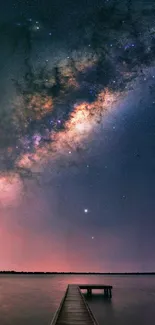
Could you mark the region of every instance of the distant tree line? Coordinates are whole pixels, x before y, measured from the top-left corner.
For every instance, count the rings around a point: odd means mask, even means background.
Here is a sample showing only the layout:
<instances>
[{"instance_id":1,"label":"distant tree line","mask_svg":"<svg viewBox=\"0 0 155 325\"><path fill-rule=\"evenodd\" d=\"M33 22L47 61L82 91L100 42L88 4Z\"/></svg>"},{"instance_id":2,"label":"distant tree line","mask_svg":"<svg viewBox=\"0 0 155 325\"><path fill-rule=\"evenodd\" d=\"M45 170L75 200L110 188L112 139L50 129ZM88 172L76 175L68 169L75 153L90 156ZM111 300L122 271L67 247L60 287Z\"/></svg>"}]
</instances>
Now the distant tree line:
<instances>
[{"instance_id":1,"label":"distant tree line","mask_svg":"<svg viewBox=\"0 0 155 325\"><path fill-rule=\"evenodd\" d=\"M12 270L8 271L6 270L2 270L1 269L0 274L70 274L87 275L105 275L155 275L155 272L44 272L34 271L36 272L28 271L16 271Z\"/></svg>"}]
</instances>

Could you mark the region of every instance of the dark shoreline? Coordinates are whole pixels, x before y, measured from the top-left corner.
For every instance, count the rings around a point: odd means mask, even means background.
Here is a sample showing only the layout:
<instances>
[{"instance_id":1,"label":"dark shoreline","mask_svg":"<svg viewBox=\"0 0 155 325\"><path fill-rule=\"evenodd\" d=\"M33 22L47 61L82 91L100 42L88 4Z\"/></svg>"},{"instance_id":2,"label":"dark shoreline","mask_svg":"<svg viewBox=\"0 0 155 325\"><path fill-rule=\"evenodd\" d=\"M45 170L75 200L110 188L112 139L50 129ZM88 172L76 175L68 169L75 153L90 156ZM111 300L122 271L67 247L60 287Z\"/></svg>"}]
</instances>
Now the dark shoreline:
<instances>
[{"instance_id":1,"label":"dark shoreline","mask_svg":"<svg viewBox=\"0 0 155 325\"><path fill-rule=\"evenodd\" d=\"M29 274L38 275L36 274L43 275L155 275L155 272L115 272L109 272L105 273L99 272L35 272L17 271L0 271L0 274L9 274L13 275L20 274Z\"/></svg>"}]
</instances>

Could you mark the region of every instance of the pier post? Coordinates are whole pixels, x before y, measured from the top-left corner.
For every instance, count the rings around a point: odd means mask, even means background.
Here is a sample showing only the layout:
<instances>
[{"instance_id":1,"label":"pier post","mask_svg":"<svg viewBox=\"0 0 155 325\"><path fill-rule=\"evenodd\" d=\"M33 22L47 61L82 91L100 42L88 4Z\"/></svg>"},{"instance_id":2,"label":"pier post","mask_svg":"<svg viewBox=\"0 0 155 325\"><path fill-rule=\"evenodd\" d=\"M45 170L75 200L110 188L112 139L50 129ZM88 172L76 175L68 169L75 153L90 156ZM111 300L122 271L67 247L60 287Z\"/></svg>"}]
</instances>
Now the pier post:
<instances>
[{"instance_id":1,"label":"pier post","mask_svg":"<svg viewBox=\"0 0 155 325\"><path fill-rule=\"evenodd\" d=\"M87 290L87 295L90 296L91 296L92 292L92 290L93 289L89 288Z\"/></svg>"},{"instance_id":2,"label":"pier post","mask_svg":"<svg viewBox=\"0 0 155 325\"><path fill-rule=\"evenodd\" d=\"M112 295L111 288L105 288L104 291L104 296L107 298L112 298Z\"/></svg>"}]
</instances>

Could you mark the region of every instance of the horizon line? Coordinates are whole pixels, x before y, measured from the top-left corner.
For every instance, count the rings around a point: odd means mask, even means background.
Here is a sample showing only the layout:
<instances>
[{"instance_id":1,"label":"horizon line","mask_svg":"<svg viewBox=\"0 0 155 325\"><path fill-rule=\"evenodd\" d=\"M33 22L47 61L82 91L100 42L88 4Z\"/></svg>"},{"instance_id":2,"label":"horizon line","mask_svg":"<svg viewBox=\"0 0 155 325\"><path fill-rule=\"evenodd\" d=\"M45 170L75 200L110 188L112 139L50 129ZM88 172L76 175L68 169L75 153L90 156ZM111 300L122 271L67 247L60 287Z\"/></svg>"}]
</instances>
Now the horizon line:
<instances>
[{"instance_id":1,"label":"horizon line","mask_svg":"<svg viewBox=\"0 0 155 325\"><path fill-rule=\"evenodd\" d=\"M129 271L123 272L94 272L92 271L88 272L80 271L82 272L70 271L66 272L60 271L23 271L7 270L0 270L0 273L9 273L15 274L13 273L24 274L22 273L29 274L97 274L110 275L125 274L155 274L155 271L139 272L141 271L131 272L127 272Z\"/></svg>"}]
</instances>

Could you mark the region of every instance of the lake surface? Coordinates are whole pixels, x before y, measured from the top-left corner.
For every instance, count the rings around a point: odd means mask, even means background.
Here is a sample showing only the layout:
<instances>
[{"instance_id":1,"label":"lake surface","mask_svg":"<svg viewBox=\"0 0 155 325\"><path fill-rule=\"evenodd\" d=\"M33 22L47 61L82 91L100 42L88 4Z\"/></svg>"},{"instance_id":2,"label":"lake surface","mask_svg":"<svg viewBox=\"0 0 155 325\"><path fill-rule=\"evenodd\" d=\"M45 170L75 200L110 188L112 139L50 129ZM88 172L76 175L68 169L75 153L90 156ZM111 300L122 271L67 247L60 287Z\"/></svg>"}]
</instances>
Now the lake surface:
<instances>
[{"instance_id":1,"label":"lake surface","mask_svg":"<svg viewBox=\"0 0 155 325\"><path fill-rule=\"evenodd\" d=\"M111 301L105 301L99 292L94 292L92 299L87 301L100 325L104 324L109 325L129 325L133 324L140 325L153 324L155 319L155 276L123 276L83 275L81 276L71 275L0 275L0 325L50 325L53 315L58 307L66 288L69 283L99 283L113 285L113 296Z\"/></svg>"}]
</instances>

